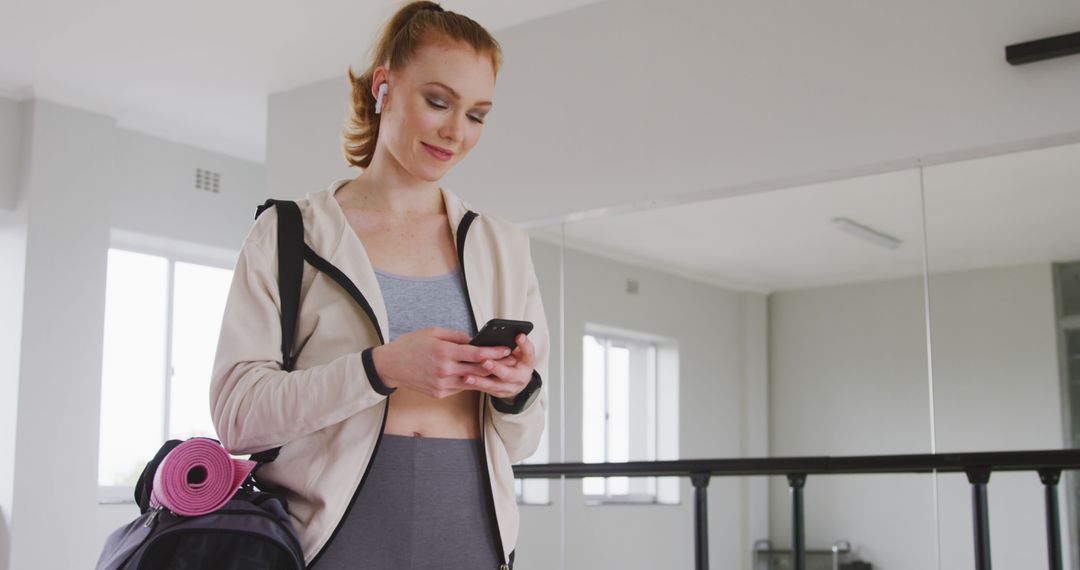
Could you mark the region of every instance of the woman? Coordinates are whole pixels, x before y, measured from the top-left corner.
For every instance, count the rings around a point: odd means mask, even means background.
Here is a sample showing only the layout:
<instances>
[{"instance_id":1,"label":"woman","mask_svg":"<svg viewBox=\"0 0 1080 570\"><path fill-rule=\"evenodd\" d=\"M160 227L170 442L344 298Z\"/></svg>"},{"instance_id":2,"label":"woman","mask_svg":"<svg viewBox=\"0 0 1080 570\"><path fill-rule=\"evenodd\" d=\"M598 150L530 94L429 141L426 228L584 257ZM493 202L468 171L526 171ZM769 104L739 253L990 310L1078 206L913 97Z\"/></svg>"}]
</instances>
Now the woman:
<instances>
[{"instance_id":1,"label":"woman","mask_svg":"<svg viewBox=\"0 0 1080 570\"><path fill-rule=\"evenodd\" d=\"M350 69L353 114L344 140L347 162L364 170L356 179L338 181L298 202L305 224L305 243L353 282L376 316L372 323L355 298L324 273L305 264L296 337L298 353L293 371L282 370L276 263L276 207L259 215L241 249L224 315L211 386L211 413L222 444L233 454L249 454L282 445L278 459L260 468L260 481L286 497L309 563L322 568L512 568L519 523L511 465L534 453L544 427L546 398L541 384L548 368L548 332L526 233L507 222L476 212L437 182L477 144L488 112L502 55L497 42L477 23L428 1L405 5L384 28L370 67L357 78ZM533 321L533 332L516 337L517 348L470 346L469 339L491 317Z\"/></svg>"}]
</instances>

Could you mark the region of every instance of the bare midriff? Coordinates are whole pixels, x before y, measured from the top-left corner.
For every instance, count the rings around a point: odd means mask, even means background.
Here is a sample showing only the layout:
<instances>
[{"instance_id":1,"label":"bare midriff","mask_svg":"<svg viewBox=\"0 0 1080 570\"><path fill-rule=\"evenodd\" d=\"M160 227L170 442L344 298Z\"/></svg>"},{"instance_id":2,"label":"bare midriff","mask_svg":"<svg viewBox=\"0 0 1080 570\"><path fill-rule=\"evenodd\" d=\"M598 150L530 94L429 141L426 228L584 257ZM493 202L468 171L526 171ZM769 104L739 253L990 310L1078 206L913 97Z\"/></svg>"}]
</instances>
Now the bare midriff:
<instances>
[{"instance_id":1,"label":"bare midriff","mask_svg":"<svg viewBox=\"0 0 1080 570\"><path fill-rule=\"evenodd\" d=\"M480 438L478 416L479 392L470 389L442 399L433 398L416 391L402 388L390 395L389 410L385 433L418 437L429 437L467 439L476 439Z\"/></svg>"}]
</instances>

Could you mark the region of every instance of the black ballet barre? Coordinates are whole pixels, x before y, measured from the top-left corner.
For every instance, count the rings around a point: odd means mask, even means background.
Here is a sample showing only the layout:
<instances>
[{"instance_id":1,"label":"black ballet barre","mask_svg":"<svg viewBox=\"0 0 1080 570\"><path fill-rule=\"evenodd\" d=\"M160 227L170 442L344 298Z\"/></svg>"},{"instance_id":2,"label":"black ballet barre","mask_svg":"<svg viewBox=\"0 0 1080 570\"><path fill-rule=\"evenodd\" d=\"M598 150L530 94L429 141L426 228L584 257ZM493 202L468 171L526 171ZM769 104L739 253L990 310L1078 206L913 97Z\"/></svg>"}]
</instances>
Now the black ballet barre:
<instances>
[{"instance_id":1,"label":"black ballet barre","mask_svg":"<svg viewBox=\"0 0 1080 570\"><path fill-rule=\"evenodd\" d=\"M1062 570L1062 550L1057 488L1062 470L1080 470L1080 450L1041 450L910 455L789 457L726 459L693 459L669 461L640 461L620 463L560 463L517 465L513 467L516 478L571 478L625 476L636 477L659 477L668 476L689 477L695 489L695 535L696 569L708 569L707 488L711 476L784 476L788 479L792 500L792 542L794 570L805 570L806 556L803 493L807 477L811 475L930 473L965 473L972 487L972 500L976 570L991 570L987 489L992 472L1028 471L1037 472L1044 487L1049 564L1050 570Z\"/></svg>"}]
</instances>

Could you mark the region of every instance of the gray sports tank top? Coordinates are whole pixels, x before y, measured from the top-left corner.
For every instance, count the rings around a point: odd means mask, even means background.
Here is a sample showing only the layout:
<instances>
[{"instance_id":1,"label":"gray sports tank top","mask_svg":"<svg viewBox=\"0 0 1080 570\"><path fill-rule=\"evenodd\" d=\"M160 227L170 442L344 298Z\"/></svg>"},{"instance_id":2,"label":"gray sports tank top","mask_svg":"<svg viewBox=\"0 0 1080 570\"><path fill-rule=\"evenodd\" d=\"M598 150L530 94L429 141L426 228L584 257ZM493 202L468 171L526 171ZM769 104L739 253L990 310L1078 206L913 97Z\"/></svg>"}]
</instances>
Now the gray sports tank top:
<instances>
[{"instance_id":1,"label":"gray sports tank top","mask_svg":"<svg viewBox=\"0 0 1080 570\"><path fill-rule=\"evenodd\" d=\"M389 342L406 333L433 326L464 331L471 337L478 331L473 327L461 274L458 270L442 275L427 277L404 276L374 269L386 305L390 335Z\"/></svg>"}]
</instances>

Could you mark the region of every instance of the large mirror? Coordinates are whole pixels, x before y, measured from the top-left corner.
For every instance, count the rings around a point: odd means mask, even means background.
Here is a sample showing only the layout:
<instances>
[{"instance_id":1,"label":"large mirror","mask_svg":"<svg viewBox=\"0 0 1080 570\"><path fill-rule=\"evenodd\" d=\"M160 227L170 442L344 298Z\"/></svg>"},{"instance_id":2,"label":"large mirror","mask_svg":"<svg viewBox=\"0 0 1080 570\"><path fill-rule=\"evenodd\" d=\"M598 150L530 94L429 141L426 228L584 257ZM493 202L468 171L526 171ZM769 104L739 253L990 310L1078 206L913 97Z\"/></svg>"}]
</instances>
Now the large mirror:
<instances>
[{"instance_id":1,"label":"large mirror","mask_svg":"<svg viewBox=\"0 0 1080 570\"><path fill-rule=\"evenodd\" d=\"M925 167L927 239L936 438L938 452L1057 449L1077 444L1077 380L1080 376L1080 345L1078 341L1080 258L1080 145L1070 144ZM991 541L995 563L1007 567L1047 568L1042 485L1036 472L993 473L989 485ZM944 568L972 567L973 550L969 547L971 518L966 477L951 474L940 479L942 564ZM1062 503L1060 512L1075 515L1075 478L1065 478L1061 496L1063 502L1071 495L1069 509ZM1076 547L1075 530L1064 543Z\"/></svg>"},{"instance_id":2,"label":"large mirror","mask_svg":"<svg viewBox=\"0 0 1080 570\"><path fill-rule=\"evenodd\" d=\"M1066 145L913 168L810 185L604 213L531 230L538 270L563 304L556 317L563 341L560 384L552 386L551 460L594 462L702 458L879 455L1056 449L1074 446L1080 406L1072 395L1080 378L1080 237L1075 216L1080 210L1080 145ZM972 495L964 474L812 476L806 484L806 544L812 552L851 547L848 556L885 568L972 567ZM528 510L526 516L560 523L525 539L526 549L564 556L569 567L602 563L692 563L692 488L688 479L608 478L552 480L549 489L558 511ZM714 566L759 568L766 552L790 548L790 501L785 478L714 478L709 488L710 557ZM992 556L1005 567L1040 567L1046 563L1043 488L1035 472L995 473L989 486ZM1060 503L1067 562L1074 548L1076 482L1066 476Z\"/></svg>"},{"instance_id":3,"label":"large mirror","mask_svg":"<svg viewBox=\"0 0 1080 570\"><path fill-rule=\"evenodd\" d=\"M567 460L563 452L562 439L566 434L562 419L565 399L562 365L563 346L562 337L563 308L562 295L562 267L563 251L560 231L538 226L530 231L532 257L543 300L550 336L549 372L544 384L547 391L547 426L536 452L524 462L530 464L559 463ZM565 508L564 498L566 479L518 479L516 483L519 495L518 499L522 520L533 526L533 532L522 533L521 549L530 553L529 565L538 568L560 568L564 562L562 554L566 538L563 533Z\"/></svg>"},{"instance_id":4,"label":"large mirror","mask_svg":"<svg viewBox=\"0 0 1080 570\"><path fill-rule=\"evenodd\" d=\"M905 171L598 216L534 234L564 244L566 413L564 421L567 460L591 462L636 460L784 456L912 454L931 452L924 284L924 244L919 171ZM693 563L693 491L689 479L585 478L566 482L566 556L576 565L592 559L594 550L608 553L606 564L627 565L637 561ZM934 560L932 481L923 475L885 475L869 477L816 477L807 482L807 544L812 550L827 551L839 540L862 546L862 558L888 561L893 567L928 567ZM718 567L750 567L766 539L776 550L790 545L788 490L784 478L715 478L709 485L710 560Z\"/></svg>"}]
</instances>

